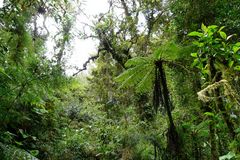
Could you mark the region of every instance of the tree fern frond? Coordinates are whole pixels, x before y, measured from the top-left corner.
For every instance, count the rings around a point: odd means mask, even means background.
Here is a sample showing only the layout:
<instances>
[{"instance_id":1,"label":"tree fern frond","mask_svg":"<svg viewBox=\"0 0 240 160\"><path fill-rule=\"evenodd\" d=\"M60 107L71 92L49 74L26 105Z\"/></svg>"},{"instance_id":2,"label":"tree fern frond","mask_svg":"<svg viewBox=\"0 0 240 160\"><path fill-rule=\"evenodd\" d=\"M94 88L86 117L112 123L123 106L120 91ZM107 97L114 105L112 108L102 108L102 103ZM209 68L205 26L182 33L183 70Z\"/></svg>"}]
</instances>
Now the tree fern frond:
<instances>
[{"instance_id":1,"label":"tree fern frond","mask_svg":"<svg viewBox=\"0 0 240 160\"><path fill-rule=\"evenodd\" d=\"M144 65L138 65L138 66L131 68L130 68L126 70L117 77L114 79L118 82L123 82L131 76L140 70L144 68Z\"/></svg>"},{"instance_id":2,"label":"tree fern frond","mask_svg":"<svg viewBox=\"0 0 240 160\"><path fill-rule=\"evenodd\" d=\"M128 69L121 74L116 78L114 79L118 82L121 82L121 86L118 88L122 88L130 86L135 86L138 93L139 92L144 92L151 89L153 86L153 81L155 77L154 71L155 65L156 62L160 60L165 62L169 62L165 59L167 59L167 57L172 60L176 59L181 50L180 46L174 43L167 43L162 45L153 53L153 54L147 57L135 57L131 59L128 60L125 64L125 66L130 69ZM161 60L164 59L166 60Z\"/></svg>"},{"instance_id":3,"label":"tree fern frond","mask_svg":"<svg viewBox=\"0 0 240 160\"><path fill-rule=\"evenodd\" d=\"M122 74L115 78L115 79L117 82L121 82L122 83L120 87L118 88L124 88L128 86L133 86L138 84L144 77L148 72L152 65L153 64L148 64L138 65L123 72Z\"/></svg>"},{"instance_id":4,"label":"tree fern frond","mask_svg":"<svg viewBox=\"0 0 240 160\"><path fill-rule=\"evenodd\" d=\"M166 58L174 60L178 55L179 52L181 51L182 47L174 43L168 43L164 44L157 49L156 50L153 55L154 59L158 60L162 58L166 59Z\"/></svg>"},{"instance_id":5,"label":"tree fern frond","mask_svg":"<svg viewBox=\"0 0 240 160\"><path fill-rule=\"evenodd\" d=\"M127 68L132 67L139 65L142 65L146 63L151 63L153 60L151 62L151 58L149 57L135 57L133 58L128 60L125 64L125 65Z\"/></svg>"},{"instance_id":6,"label":"tree fern frond","mask_svg":"<svg viewBox=\"0 0 240 160\"><path fill-rule=\"evenodd\" d=\"M151 90L153 85L153 79L155 78L154 75L154 67L153 65L149 67L146 73L142 79L138 84L137 87L136 86L138 92L144 92L148 90Z\"/></svg>"}]
</instances>

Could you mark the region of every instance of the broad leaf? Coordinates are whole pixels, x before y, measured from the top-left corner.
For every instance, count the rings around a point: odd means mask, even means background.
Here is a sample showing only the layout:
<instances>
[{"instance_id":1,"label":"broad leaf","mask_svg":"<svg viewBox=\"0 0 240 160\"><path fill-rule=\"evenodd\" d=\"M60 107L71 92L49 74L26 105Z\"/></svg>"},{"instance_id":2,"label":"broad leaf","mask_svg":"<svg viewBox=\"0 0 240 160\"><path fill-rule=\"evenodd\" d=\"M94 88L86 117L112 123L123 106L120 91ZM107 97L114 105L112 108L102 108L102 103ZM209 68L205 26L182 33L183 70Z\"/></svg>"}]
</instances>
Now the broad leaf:
<instances>
[{"instance_id":1,"label":"broad leaf","mask_svg":"<svg viewBox=\"0 0 240 160\"><path fill-rule=\"evenodd\" d=\"M220 35L223 39L227 39L227 36L225 32L220 31L219 33Z\"/></svg>"},{"instance_id":2,"label":"broad leaf","mask_svg":"<svg viewBox=\"0 0 240 160\"><path fill-rule=\"evenodd\" d=\"M198 53L194 52L196 53L191 53L191 56L195 58L199 57L198 56Z\"/></svg>"},{"instance_id":3,"label":"broad leaf","mask_svg":"<svg viewBox=\"0 0 240 160\"><path fill-rule=\"evenodd\" d=\"M192 32L191 32L187 35L189 36L193 36L202 37L203 35L204 34L196 31Z\"/></svg>"},{"instance_id":4,"label":"broad leaf","mask_svg":"<svg viewBox=\"0 0 240 160\"><path fill-rule=\"evenodd\" d=\"M208 30L208 29L202 22L201 28L206 34Z\"/></svg>"}]
</instances>

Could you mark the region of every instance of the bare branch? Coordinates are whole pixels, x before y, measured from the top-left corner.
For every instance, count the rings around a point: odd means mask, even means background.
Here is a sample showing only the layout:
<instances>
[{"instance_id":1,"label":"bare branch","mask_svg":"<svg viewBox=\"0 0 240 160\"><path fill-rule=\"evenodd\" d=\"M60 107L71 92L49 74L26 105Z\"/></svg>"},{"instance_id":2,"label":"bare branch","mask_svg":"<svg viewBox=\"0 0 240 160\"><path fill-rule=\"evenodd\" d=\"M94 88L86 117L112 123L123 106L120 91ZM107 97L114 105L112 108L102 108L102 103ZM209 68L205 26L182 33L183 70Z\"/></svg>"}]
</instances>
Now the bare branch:
<instances>
[{"instance_id":1,"label":"bare branch","mask_svg":"<svg viewBox=\"0 0 240 160\"><path fill-rule=\"evenodd\" d=\"M87 70L87 66L91 61L95 61L99 56L99 54L101 51L101 49L99 49L98 52L98 54L94 56L88 58L88 60L83 64L83 68L79 69L78 70L77 72L72 75L72 76L76 76L77 75L81 72L85 70Z\"/></svg>"}]
</instances>

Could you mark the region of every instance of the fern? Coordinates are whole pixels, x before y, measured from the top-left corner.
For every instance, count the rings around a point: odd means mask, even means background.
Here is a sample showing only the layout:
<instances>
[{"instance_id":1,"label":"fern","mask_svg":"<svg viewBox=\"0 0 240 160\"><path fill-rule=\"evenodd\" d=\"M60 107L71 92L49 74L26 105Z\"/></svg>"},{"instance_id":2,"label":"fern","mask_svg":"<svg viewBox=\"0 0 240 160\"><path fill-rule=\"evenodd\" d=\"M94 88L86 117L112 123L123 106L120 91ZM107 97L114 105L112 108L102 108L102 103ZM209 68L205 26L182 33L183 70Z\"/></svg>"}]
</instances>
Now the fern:
<instances>
[{"instance_id":1,"label":"fern","mask_svg":"<svg viewBox=\"0 0 240 160\"><path fill-rule=\"evenodd\" d=\"M160 47L151 55L147 57L135 57L131 59L128 60L125 64L125 65L128 69L121 74L117 77L115 79L116 81L121 83L120 87L118 88L125 88L134 86L135 87L137 92L145 92L150 90L153 88L153 84L155 77L155 73L154 71L156 66L155 65L156 62L164 59L165 62L167 62L167 59L175 60L179 55L181 52L182 48L179 46L173 43L168 43L164 44Z\"/></svg>"},{"instance_id":2,"label":"fern","mask_svg":"<svg viewBox=\"0 0 240 160\"><path fill-rule=\"evenodd\" d=\"M125 66L129 68L129 67L133 67L138 65L142 65L150 62L154 60L153 59L149 57L135 57L133 58L128 60L125 64Z\"/></svg>"},{"instance_id":3,"label":"fern","mask_svg":"<svg viewBox=\"0 0 240 160\"><path fill-rule=\"evenodd\" d=\"M8 145L6 145L0 142L0 154L1 152L0 158L2 158L8 160L37 160L39 159L35 157L31 155L31 154L24 150L18 148L14 146Z\"/></svg>"},{"instance_id":4,"label":"fern","mask_svg":"<svg viewBox=\"0 0 240 160\"><path fill-rule=\"evenodd\" d=\"M154 59L159 60L159 59L163 59L167 60L168 59L175 60L183 55L180 55L181 53L185 48L182 47L172 42L168 42L170 43L166 43L161 46L162 47L157 48L153 54Z\"/></svg>"},{"instance_id":5,"label":"fern","mask_svg":"<svg viewBox=\"0 0 240 160\"><path fill-rule=\"evenodd\" d=\"M152 81L154 77L154 61L152 58L148 57L137 57L127 61L125 65L127 67L131 67L121 74L115 79L117 82L121 82L121 86L118 88L125 88L129 86L135 86L138 93L139 92L144 92L152 88Z\"/></svg>"}]
</instances>

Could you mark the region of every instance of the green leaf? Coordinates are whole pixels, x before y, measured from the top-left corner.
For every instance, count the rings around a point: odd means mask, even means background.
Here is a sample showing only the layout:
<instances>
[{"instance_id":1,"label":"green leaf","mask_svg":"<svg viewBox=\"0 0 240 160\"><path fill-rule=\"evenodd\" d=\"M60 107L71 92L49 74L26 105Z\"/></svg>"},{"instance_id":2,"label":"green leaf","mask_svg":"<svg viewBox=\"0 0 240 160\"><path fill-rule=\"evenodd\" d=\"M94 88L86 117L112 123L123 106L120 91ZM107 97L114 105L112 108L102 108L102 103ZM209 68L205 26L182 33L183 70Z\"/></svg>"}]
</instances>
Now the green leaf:
<instances>
[{"instance_id":1,"label":"green leaf","mask_svg":"<svg viewBox=\"0 0 240 160\"><path fill-rule=\"evenodd\" d=\"M202 22L201 28L206 34L208 30L208 29Z\"/></svg>"},{"instance_id":2,"label":"green leaf","mask_svg":"<svg viewBox=\"0 0 240 160\"><path fill-rule=\"evenodd\" d=\"M203 47L204 45L204 43L201 43L197 41L194 41L193 44L198 46L199 47Z\"/></svg>"},{"instance_id":3,"label":"green leaf","mask_svg":"<svg viewBox=\"0 0 240 160\"><path fill-rule=\"evenodd\" d=\"M198 53L194 52L196 53L191 53L191 56L195 58L199 57L198 56Z\"/></svg>"},{"instance_id":4,"label":"green leaf","mask_svg":"<svg viewBox=\"0 0 240 160\"><path fill-rule=\"evenodd\" d=\"M239 71L240 71L240 66L236 66L235 65L234 70Z\"/></svg>"},{"instance_id":5,"label":"green leaf","mask_svg":"<svg viewBox=\"0 0 240 160\"><path fill-rule=\"evenodd\" d=\"M146 74L144 74L144 76L141 80L137 85L137 87L136 85L137 91L142 92L144 92L151 89L152 87L152 81L154 77L154 66L150 66L146 72Z\"/></svg>"},{"instance_id":6,"label":"green leaf","mask_svg":"<svg viewBox=\"0 0 240 160\"><path fill-rule=\"evenodd\" d=\"M195 67L196 66L199 64L199 60L198 59L194 59L194 61L191 65L191 67Z\"/></svg>"},{"instance_id":7,"label":"green leaf","mask_svg":"<svg viewBox=\"0 0 240 160\"><path fill-rule=\"evenodd\" d=\"M31 155L36 157L39 153L39 151L37 150L31 150L30 153Z\"/></svg>"},{"instance_id":8,"label":"green leaf","mask_svg":"<svg viewBox=\"0 0 240 160\"><path fill-rule=\"evenodd\" d=\"M135 86L137 92L144 92L152 88L152 81L154 77L154 70L155 62L153 57L136 57L127 61L125 65L130 68L126 70L121 74L117 77L115 79L116 82L120 82L121 84L119 88L119 89L132 86Z\"/></svg>"},{"instance_id":9,"label":"green leaf","mask_svg":"<svg viewBox=\"0 0 240 160\"><path fill-rule=\"evenodd\" d=\"M43 107L39 108L33 108L33 112L38 113L36 114L42 115L46 113L48 113L48 111Z\"/></svg>"},{"instance_id":10,"label":"green leaf","mask_svg":"<svg viewBox=\"0 0 240 160\"><path fill-rule=\"evenodd\" d=\"M181 47L179 46L175 43L170 42L168 43L163 44L155 50L153 54L153 58L154 60L158 60L162 58L166 58L166 57L174 59L175 58L171 56L176 55L180 52L178 51L181 51Z\"/></svg>"},{"instance_id":11,"label":"green leaf","mask_svg":"<svg viewBox=\"0 0 240 160\"><path fill-rule=\"evenodd\" d=\"M18 136L8 131L6 132L4 132L3 137L2 137L4 142L8 142L8 143L12 141L14 137Z\"/></svg>"},{"instance_id":12,"label":"green leaf","mask_svg":"<svg viewBox=\"0 0 240 160\"><path fill-rule=\"evenodd\" d=\"M28 138L30 136L26 134L25 134L23 130L21 129L19 129L19 131L21 134L23 138Z\"/></svg>"},{"instance_id":13,"label":"green leaf","mask_svg":"<svg viewBox=\"0 0 240 160\"><path fill-rule=\"evenodd\" d=\"M233 52L236 53L237 53L240 48L240 47L236 46L233 46Z\"/></svg>"},{"instance_id":14,"label":"green leaf","mask_svg":"<svg viewBox=\"0 0 240 160\"><path fill-rule=\"evenodd\" d=\"M228 65L231 69L232 65L233 67L234 61L229 60L228 63Z\"/></svg>"},{"instance_id":15,"label":"green leaf","mask_svg":"<svg viewBox=\"0 0 240 160\"><path fill-rule=\"evenodd\" d=\"M207 29L214 29L214 30L219 27L216 25L212 25L207 27L209 28Z\"/></svg>"},{"instance_id":16,"label":"green leaf","mask_svg":"<svg viewBox=\"0 0 240 160\"><path fill-rule=\"evenodd\" d=\"M221 31L219 32L220 36L224 39L227 39L227 36L225 32Z\"/></svg>"},{"instance_id":17,"label":"green leaf","mask_svg":"<svg viewBox=\"0 0 240 160\"><path fill-rule=\"evenodd\" d=\"M188 35L188 36L192 36L203 37L203 33L201 33L196 31L192 31L194 32L190 32Z\"/></svg>"},{"instance_id":18,"label":"green leaf","mask_svg":"<svg viewBox=\"0 0 240 160\"><path fill-rule=\"evenodd\" d=\"M214 113L210 112L206 112L203 114L209 116L214 117L215 116Z\"/></svg>"},{"instance_id":19,"label":"green leaf","mask_svg":"<svg viewBox=\"0 0 240 160\"><path fill-rule=\"evenodd\" d=\"M234 45L240 47L240 42L238 42Z\"/></svg>"},{"instance_id":20,"label":"green leaf","mask_svg":"<svg viewBox=\"0 0 240 160\"><path fill-rule=\"evenodd\" d=\"M224 155L220 157L219 156L219 160L229 160L235 157L236 156L234 152L230 152L226 155Z\"/></svg>"},{"instance_id":21,"label":"green leaf","mask_svg":"<svg viewBox=\"0 0 240 160\"><path fill-rule=\"evenodd\" d=\"M121 86L118 88L124 88L124 87L137 85L144 77L147 73L149 68L154 65L150 63L147 63L143 65L138 65L132 68L130 68L125 71L117 77L114 79L118 82L121 82Z\"/></svg>"},{"instance_id":22,"label":"green leaf","mask_svg":"<svg viewBox=\"0 0 240 160\"><path fill-rule=\"evenodd\" d=\"M238 135L240 132L240 128L236 128L238 129L235 129L235 131Z\"/></svg>"},{"instance_id":23,"label":"green leaf","mask_svg":"<svg viewBox=\"0 0 240 160\"><path fill-rule=\"evenodd\" d=\"M18 141L14 141L18 146L22 146L23 144L23 143Z\"/></svg>"},{"instance_id":24,"label":"green leaf","mask_svg":"<svg viewBox=\"0 0 240 160\"><path fill-rule=\"evenodd\" d=\"M222 31L225 27L226 26L222 26L218 31L218 32Z\"/></svg>"},{"instance_id":25,"label":"green leaf","mask_svg":"<svg viewBox=\"0 0 240 160\"><path fill-rule=\"evenodd\" d=\"M128 60L125 64L125 66L129 68L130 67L138 65L143 65L144 63L148 63L149 61L148 62L149 58L147 57L135 57L133 58Z\"/></svg>"}]
</instances>

